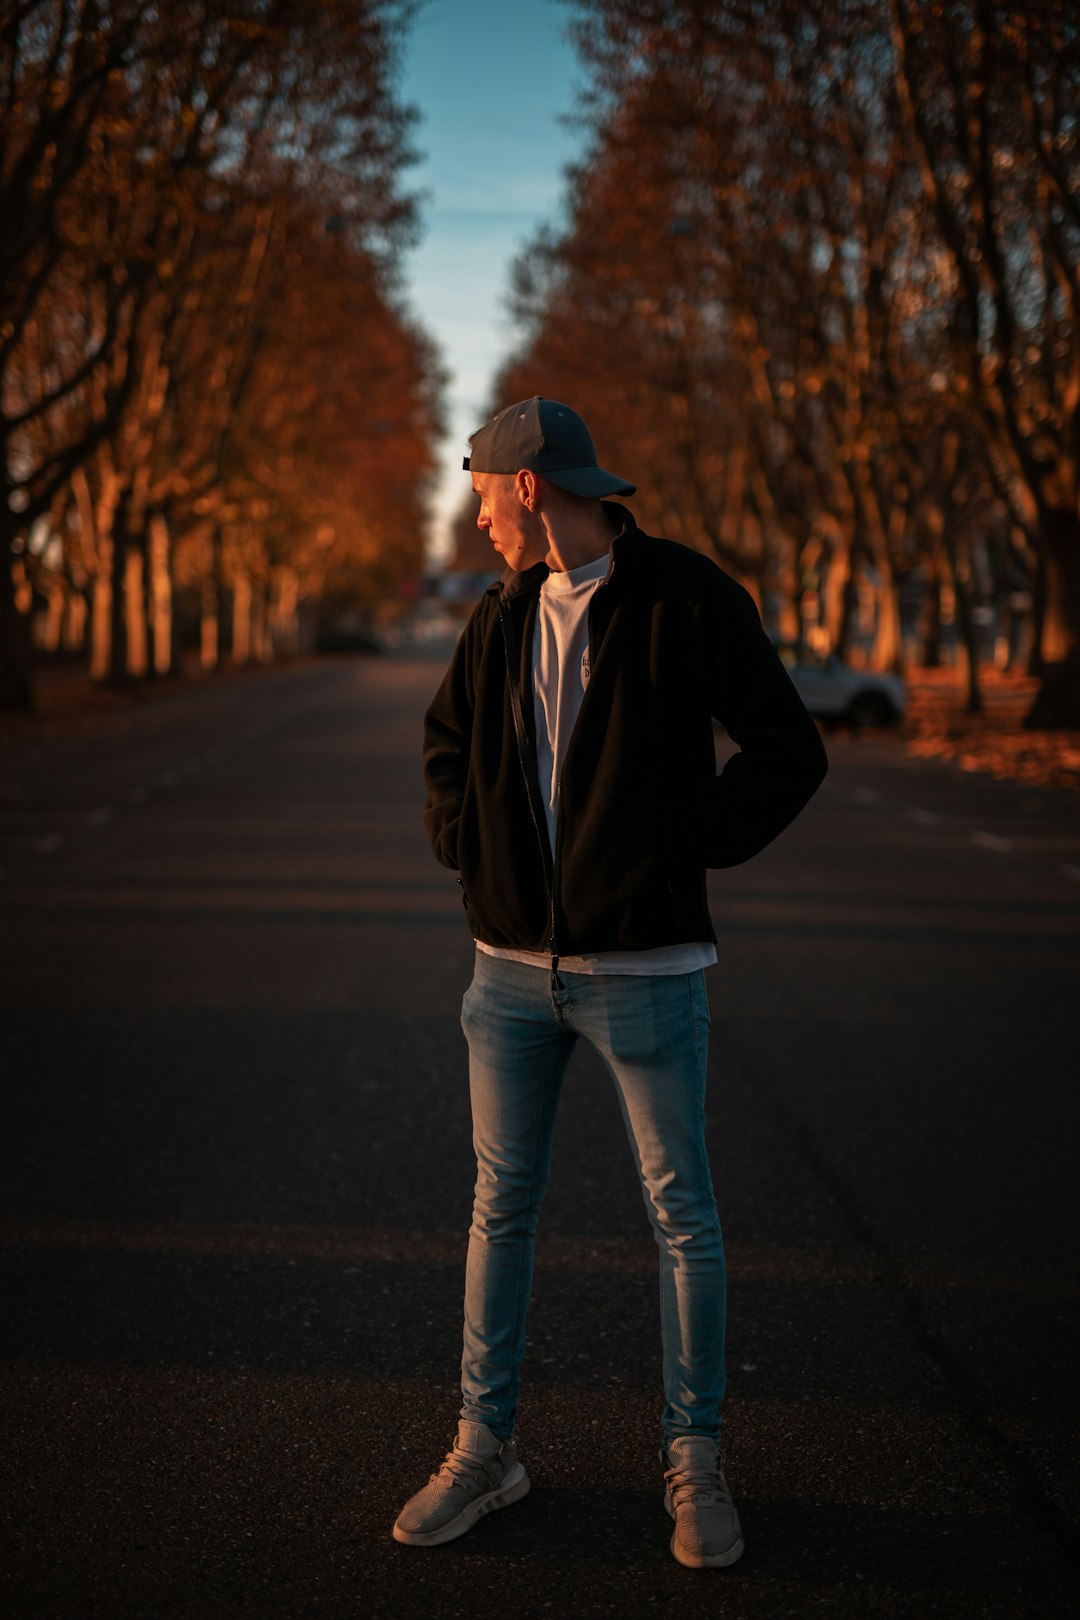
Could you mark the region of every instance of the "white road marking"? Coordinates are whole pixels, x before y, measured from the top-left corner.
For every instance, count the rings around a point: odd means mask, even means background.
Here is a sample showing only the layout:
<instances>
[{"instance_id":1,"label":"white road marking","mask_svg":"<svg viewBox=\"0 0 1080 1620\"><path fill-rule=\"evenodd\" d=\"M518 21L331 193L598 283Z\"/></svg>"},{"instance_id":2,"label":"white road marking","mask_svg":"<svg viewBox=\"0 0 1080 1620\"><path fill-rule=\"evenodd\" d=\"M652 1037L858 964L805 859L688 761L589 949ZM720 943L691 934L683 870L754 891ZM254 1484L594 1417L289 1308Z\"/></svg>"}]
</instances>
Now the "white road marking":
<instances>
[{"instance_id":1,"label":"white road marking","mask_svg":"<svg viewBox=\"0 0 1080 1620\"><path fill-rule=\"evenodd\" d=\"M980 847L1000 853L1010 852L1015 846L1013 840L980 830L975 830L970 835L970 841Z\"/></svg>"},{"instance_id":2,"label":"white road marking","mask_svg":"<svg viewBox=\"0 0 1080 1620\"><path fill-rule=\"evenodd\" d=\"M38 854L49 854L57 851L65 844L64 835L57 833L53 833L40 838L35 841L33 847Z\"/></svg>"},{"instance_id":3,"label":"white road marking","mask_svg":"<svg viewBox=\"0 0 1080 1620\"><path fill-rule=\"evenodd\" d=\"M929 826L937 824L940 819L937 814L916 806L909 806L906 811L907 818L920 825Z\"/></svg>"}]
</instances>

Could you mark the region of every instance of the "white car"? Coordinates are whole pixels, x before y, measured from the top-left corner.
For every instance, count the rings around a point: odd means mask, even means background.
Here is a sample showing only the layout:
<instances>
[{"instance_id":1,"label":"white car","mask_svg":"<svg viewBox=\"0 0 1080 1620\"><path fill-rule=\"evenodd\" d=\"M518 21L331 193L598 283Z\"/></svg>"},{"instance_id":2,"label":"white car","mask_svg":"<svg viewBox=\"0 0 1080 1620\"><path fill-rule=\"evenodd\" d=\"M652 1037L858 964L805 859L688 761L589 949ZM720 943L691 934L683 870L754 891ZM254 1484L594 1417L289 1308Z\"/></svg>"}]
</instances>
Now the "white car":
<instances>
[{"instance_id":1,"label":"white car","mask_svg":"<svg viewBox=\"0 0 1080 1620\"><path fill-rule=\"evenodd\" d=\"M856 728L880 726L897 722L906 708L906 690L900 677L891 673L850 668L833 653L821 658L805 648L782 643L777 650L811 716L827 721L842 721Z\"/></svg>"}]
</instances>

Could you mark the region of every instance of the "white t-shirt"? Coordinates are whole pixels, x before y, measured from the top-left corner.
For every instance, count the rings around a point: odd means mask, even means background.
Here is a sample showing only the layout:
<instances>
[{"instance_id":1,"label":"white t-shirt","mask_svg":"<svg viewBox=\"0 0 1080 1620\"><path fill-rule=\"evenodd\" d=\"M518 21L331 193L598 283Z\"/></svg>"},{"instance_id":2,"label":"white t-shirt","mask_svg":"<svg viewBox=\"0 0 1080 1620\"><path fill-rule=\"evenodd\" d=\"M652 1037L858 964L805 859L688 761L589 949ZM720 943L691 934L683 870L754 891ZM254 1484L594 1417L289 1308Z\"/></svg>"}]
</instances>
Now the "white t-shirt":
<instances>
[{"instance_id":1,"label":"white t-shirt","mask_svg":"<svg viewBox=\"0 0 1080 1620\"><path fill-rule=\"evenodd\" d=\"M540 589L532 647L533 691L538 777L545 808L549 841L554 851L559 784L563 761L589 679L588 609L591 597L610 569L611 554L567 572L550 572ZM691 942L639 951L619 950L559 958L560 971L597 975L676 975L708 966L717 960L715 947L709 942ZM478 948L490 955L549 968L551 959L547 954L493 947L478 941Z\"/></svg>"}]
</instances>

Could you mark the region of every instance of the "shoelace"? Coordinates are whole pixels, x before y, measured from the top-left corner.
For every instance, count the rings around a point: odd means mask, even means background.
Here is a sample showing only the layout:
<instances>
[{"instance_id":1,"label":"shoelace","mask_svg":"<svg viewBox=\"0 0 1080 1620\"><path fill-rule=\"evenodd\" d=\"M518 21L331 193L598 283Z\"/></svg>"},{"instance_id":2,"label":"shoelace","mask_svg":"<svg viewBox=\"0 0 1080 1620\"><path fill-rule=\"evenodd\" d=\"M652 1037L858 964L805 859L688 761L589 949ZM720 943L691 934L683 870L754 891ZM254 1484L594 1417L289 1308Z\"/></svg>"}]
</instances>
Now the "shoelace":
<instances>
[{"instance_id":1,"label":"shoelace","mask_svg":"<svg viewBox=\"0 0 1080 1620\"><path fill-rule=\"evenodd\" d=\"M718 1453L714 1465L689 1462L675 1465L665 1470L664 1477L669 1486L675 1507L697 1500L706 1506L715 1505L733 1506L732 1498L721 1471L724 1459L722 1453Z\"/></svg>"},{"instance_id":2,"label":"shoelace","mask_svg":"<svg viewBox=\"0 0 1080 1620\"><path fill-rule=\"evenodd\" d=\"M474 1488L482 1489L489 1481L486 1465L493 1458L480 1458L460 1450L456 1445L447 1454L437 1473L431 1475L431 1483L444 1482L450 1485L457 1484L467 1490Z\"/></svg>"}]
</instances>

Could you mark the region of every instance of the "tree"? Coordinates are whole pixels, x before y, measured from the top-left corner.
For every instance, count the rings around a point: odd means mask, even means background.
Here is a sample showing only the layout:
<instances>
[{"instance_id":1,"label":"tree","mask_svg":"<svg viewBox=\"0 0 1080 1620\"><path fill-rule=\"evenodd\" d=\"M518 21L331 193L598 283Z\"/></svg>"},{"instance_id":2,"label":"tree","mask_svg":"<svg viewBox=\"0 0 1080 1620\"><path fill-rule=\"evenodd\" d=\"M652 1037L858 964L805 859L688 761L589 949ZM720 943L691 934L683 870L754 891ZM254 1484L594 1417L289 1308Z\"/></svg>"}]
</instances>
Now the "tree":
<instances>
[{"instance_id":1,"label":"tree","mask_svg":"<svg viewBox=\"0 0 1080 1620\"><path fill-rule=\"evenodd\" d=\"M1080 725L1080 159L1080 25L1074 8L1058 0L1020 7L991 0L952 0L928 10L903 0L888 0L895 81L906 135L916 156L922 189L952 271L955 327L964 364L955 378L956 392L992 449L995 473L1004 496L1034 547L1038 561L1039 651L1044 684L1030 717L1031 723Z\"/></svg>"},{"instance_id":2,"label":"tree","mask_svg":"<svg viewBox=\"0 0 1080 1620\"><path fill-rule=\"evenodd\" d=\"M569 179L567 229L540 236L520 259L515 295L523 344L503 377L503 393L568 392L603 423L619 465L640 479L642 519L708 549L749 583L781 626L844 648L856 596L876 595L874 660L899 662L898 582L918 571L953 593L968 654L969 703L979 703L971 606L986 537L1004 535L1020 569L1036 564L1046 690L1036 714L1073 715L1068 705L1047 707L1057 658L1062 695L1071 688L1073 625L1080 366L1075 306L1078 253L1077 25L1069 9L1055 0L1022 9L969 0L932 7L882 0L577 0L576 37L590 78L583 111L592 149Z\"/></svg>"},{"instance_id":3,"label":"tree","mask_svg":"<svg viewBox=\"0 0 1080 1620\"><path fill-rule=\"evenodd\" d=\"M399 190L408 119L391 92L395 50L407 8L404 1L247 0L224 11L214 0L183 0L168 13L137 0L113 6L25 0L5 6L0 37L10 133L0 170L0 206L21 219L7 258L0 333L0 454L6 482L0 528L0 701L26 704L30 694L25 625L14 592L30 525L66 502L82 520L81 550L96 566L96 670L118 679L142 670L140 617L151 569L169 571L168 522L209 521L227 508L249 526L259 505L229 503L224 493L235 416L249 393L273 300L296 259L292 215L305 212L307 234L333 232L424 375L393 412L422 434L433 431L434 357L396 302L396 264L415 223L413 205Z\"/></svg>"}]
</instances>

